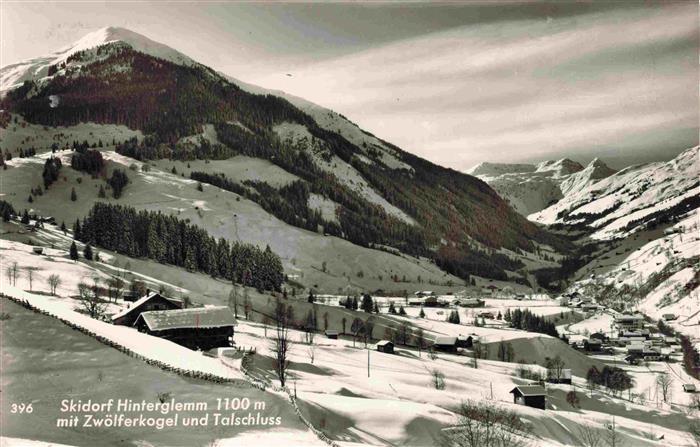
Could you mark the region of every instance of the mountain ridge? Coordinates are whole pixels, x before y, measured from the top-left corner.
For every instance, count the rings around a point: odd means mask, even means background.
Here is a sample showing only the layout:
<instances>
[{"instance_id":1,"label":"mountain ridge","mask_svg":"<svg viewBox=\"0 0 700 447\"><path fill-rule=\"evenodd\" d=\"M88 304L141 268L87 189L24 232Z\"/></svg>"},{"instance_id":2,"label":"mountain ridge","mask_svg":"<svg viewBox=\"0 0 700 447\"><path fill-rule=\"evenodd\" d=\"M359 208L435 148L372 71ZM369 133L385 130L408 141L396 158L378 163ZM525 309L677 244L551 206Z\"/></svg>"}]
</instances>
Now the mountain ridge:
<instances>
[{"instance_id":1,"label":"mountain ridge","mask_svg":"<svg viewBox=\"0 0 700 447\"><path fill-rule=\"evenodd\" d=\"M412 255L431 256L441 268L463 277L476 274L506 278L505 270L518 270L519 262L504 255L491 255L490 250L506 248L514 252L534 250L533 240L563 249L569 244L525 220L510 209L487 184L476 178L436 165L404 151L363 131L339 115L315 106L316 117L328 116L321 126L313 116L279 96L251 94L207 67L178 58L177 63L138 51L127 42L109 40L114 34L108 27L70 48L80 48L66 56L50 75L26 81L21 86L9 91L2 100L3 108L21 115L30 122L51 126L76 124L87 121L127 126L144 132L145 139L117 142L116 152L143 161L162 159L193 160L199 159L222 160L238 154L265 159L296 175L309 186L308 192L326 197L336 203L339 225L323 220L320 230L364 246L390 246ZM390 214L381 205L368 200L370 193L378 195L419 223L403 222ZM348 182L334 173L341 162L368 186L362 191L353 190ZM219 143L183 141L183 137L204 133L204 125L213 125ZM276 125L296 126L305 138L284 138L276 133ZM241 185L278 196L282 191L259 184ZM300 222L291 212L271 207L286 222ZM147 50L161 54L166 50L135 40ZM332 163L326 169L319 160ZM333 129L341 121L344 129ZM97 47L83 48L97 42Z\"/></svg>"}]
</instances>

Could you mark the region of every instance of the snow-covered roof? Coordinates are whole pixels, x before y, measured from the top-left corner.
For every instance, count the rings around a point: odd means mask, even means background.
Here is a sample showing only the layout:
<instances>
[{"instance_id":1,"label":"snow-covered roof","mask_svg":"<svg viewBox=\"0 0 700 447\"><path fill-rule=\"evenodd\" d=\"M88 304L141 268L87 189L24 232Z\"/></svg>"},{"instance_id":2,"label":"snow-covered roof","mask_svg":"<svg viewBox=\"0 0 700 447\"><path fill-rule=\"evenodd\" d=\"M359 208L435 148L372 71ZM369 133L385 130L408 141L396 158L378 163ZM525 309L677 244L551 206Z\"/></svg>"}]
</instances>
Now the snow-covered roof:
<instances>
[{"instance_id":1,"label":"snow-covered roof","mask_svg":"<svg viewBox=\"0 0 700 447\"><path fill-rule=\"evenodd\" d=\"M546 391L543 386L537 385L521 385L517 386L510 391L510 393L514 393L516 390L524 396L535 396L546 395Z\"/></svg>"},{"instance_id":2,"label":"snow-covered roof","mask_svg":"<svg viewBox=\"0 0 700 447\"><path fill-rule=\"evenodd\" d=\"M183 328L211 328L229 326L234 326L236 323L235 317L229 308L225 306L211 306L213 307L194 308L144 312L139 316L139 320L143 320L151 331L156 331Z\"/></svg>"},{"instance_id":3,"label":"snow-covered roof","mask_svg":"<svg viewBox=\"0 0 700 447\"><path fill-rule=\"evenodd\" d=\"M382 340L377 343L376 342L376 346L385 346L389 344L394 344L391 341L387 340Z\"/></svg>"},{"instance_id":4,"label":"snow-covered roof","mask_svg":"<svg viewBox=\"0 0 700 447\"><path fill-rule=\"evenodd\" d=\"M437 337L435 340L435 345L455 345L457 341L457 337L447 337L443 336L441 337Z\"/></svg>"},{"instance_id":5,"label":"snow-covered roof","mask_svg":"<svg viewBox=\"0 0 700 447\"><path fill-rule=\"evenodd\" d=\"M139 299L135 301L127 308L116 314L111 317L113 321L126 315L131 311L142 305L151 299L155 298L157 296L161 296L156 292L150 292Z\"/></svg>"}]
</instances>

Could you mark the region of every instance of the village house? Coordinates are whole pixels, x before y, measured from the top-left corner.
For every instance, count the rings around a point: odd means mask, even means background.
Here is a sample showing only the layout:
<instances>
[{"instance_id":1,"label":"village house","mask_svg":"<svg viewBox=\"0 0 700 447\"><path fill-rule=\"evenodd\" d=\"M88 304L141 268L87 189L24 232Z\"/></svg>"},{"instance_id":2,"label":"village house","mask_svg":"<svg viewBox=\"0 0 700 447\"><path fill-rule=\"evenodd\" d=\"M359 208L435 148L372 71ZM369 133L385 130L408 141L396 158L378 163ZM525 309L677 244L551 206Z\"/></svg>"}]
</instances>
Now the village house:
<instances>
[{"instance_id":1,"label":"village house","mask_svg":"<svg viewBox=\"0 0 700 447\"><path fill-rule=\"evenodd\" d=\"M144 312L140 314L134 325L140 332L166 339L191 349L205 350L220 347L231 346L233 342L234 328L236 321L234 315L227 306L214 306L183 309L152 311Z\"/></svg>"},{"instance_id":2,"label":"village house","mask_svg":"<svg viewBox=\"0 0 700 447\"><path fill-rule=\"evenodd\" d=\"M602 347L602 342L600 339L596 338L590 338L585 340L584 340L583 344L584 348L586 351L595 352L601 351Z\"/></svg>"},{"instance_id":3,"label":"village house","mask_svg":"<svg viewBox=\"0 0 700 447\"><path fill-rule=\"evenodd\" d=\"M136 301L126 309L112 316L112 323L118 325L133 326L134 323L143 312L159 310L170 310L179 309L182 307L180 303L174 300L169 299L155 292L151 292Z\"/></svg>"},{"instance_id":4,"label":"village house","mask_svg":"<svg viewBox=\"0 0 700 447\"><path fill-rule=\"evenodd\" d=\"M527 406L544 410L546 405L546 390L541 385L522 385L514 387L510 392L514 397L514 403L517 404Z\"/></svg>"},{"instance_id":5,"label":"village house","mask_svg":"<svg viewBox=\"0 0 700 447\"><path fill-rule=\"evenodd\" d=\"M391 354L395 353L394 352L394 345L391 341L387 340L380 340L376 345L376 350L380 352Z\"/></svg>"},{"instance_id":6,"label":"village house","mask_svg":"<svg viewBox=\"0 0 700 447\"><path fill-rule=\"evenodd\" d=\"M433 346L435 350L446 352L457 352L457 337L437 337Z\"/></svg>"}]
</instances>

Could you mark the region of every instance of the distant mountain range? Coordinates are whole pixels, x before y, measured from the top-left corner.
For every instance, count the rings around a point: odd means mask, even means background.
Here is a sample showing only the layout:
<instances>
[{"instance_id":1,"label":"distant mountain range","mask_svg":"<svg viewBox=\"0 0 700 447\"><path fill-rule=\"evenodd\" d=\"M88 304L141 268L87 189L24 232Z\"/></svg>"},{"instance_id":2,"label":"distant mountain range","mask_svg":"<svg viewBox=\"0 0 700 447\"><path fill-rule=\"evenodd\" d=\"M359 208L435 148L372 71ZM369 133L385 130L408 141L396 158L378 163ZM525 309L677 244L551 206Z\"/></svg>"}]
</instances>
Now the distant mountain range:
<instances>
[{"instance_id":1,"label":"distant mountain range","mask_svg":"<svg viewBox=\"0 0 700 447\"><path fill-rule=\"evenodd\" d=\"M571 192L583 188L615 173L615 171L596 158L585 167L579 163L568 159L563 159L555 161L547 161L537 164L509 164L481 163L466 172L473 175L485 181L520 214L527 216L542 210L557 202Z\"/></svg>"}]
</instances>

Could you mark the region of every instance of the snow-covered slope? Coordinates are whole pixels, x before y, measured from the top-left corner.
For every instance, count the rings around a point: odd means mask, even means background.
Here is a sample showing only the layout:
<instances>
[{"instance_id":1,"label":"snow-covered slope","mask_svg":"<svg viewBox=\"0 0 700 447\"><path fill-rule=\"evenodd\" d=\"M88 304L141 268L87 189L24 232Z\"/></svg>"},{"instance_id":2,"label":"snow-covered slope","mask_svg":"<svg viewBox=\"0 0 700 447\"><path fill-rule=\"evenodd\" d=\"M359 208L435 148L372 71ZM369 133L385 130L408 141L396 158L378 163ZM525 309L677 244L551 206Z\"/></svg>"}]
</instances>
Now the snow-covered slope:
<instances>
[{"instance_id":1,"label":"snow-covered slope","mask_svg":"<svg viewBox=\"0 0 700 447\"><path fill-rule=\"evenodd\" d=\"M676 215L696 208L700 192L700 164L698 146L683 152L671 161L632 166L587 186L579 184L571 186L569 194L552 206L528 217L542 224L561 224L588 228L592 232L591 237L595 239L610 239L623 236L667 217L668 213Z\"/></svg>"},{"instance_id":2,"label":"snow-covered slope","mask_svg":"<svg viewBox=\"0 0 700 447\"><path fill-rule=\"evenodd\" d=\"M482 163L465 172L478 177L486 182L518 212L526 216L544 209L558 201L571 191L585 187L616 172L597 159L593 160L586 168L577 162L567 159L563 159L555 161L546 161L537 165L527 164L512 164Z\"/></svg>"},{"instance_id":3,"label":"snow-covered slope","mask_svg":"<svg viewBox=\"0 0 700 447\"><path fill-rule=\"evenodd\" d=\"M4 92L20 85L25 81L30 80L38 81L48 76L50 66L57 66L66 62L70 56L76 53L98 47L111 42L122 42L141 52L179 64L188 65L196 65L193 60L173 49L127 29L116 27L105 27L88 34L73 44L46 56L32 59L3 67L0 71L0 92Z\"/></svg>"}]
</instances>

